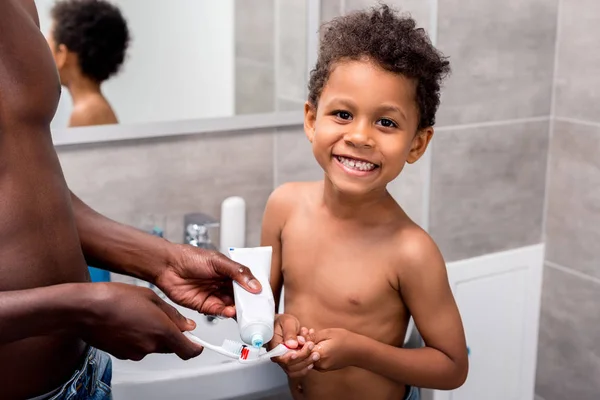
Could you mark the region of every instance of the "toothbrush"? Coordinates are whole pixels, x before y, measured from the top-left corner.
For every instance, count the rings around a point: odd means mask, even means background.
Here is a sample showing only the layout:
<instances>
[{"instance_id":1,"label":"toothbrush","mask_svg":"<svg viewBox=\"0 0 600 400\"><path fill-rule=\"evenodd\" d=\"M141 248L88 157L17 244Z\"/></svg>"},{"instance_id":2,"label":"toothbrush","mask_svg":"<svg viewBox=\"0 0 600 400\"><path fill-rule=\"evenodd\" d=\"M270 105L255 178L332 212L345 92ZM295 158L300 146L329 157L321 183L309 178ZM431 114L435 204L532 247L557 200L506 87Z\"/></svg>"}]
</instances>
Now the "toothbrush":
<instances>
[{"instance_id":1,"label":"toothbrush","mask_svg":"<svg viewBox=\"0 0 600 400\"><path fill-rule=\"evenodd\" d=\"M195 335L189 332L183 332L190 340L220 354L233 359L237 359L241 363L254 363L266 359L283 355L289 350L285 345L281 344L269 351L263 354L260 354L260 349L251 347L237 341L225 339L222 346L217 346L201 339Z\"/></svg>"}]
</instances>

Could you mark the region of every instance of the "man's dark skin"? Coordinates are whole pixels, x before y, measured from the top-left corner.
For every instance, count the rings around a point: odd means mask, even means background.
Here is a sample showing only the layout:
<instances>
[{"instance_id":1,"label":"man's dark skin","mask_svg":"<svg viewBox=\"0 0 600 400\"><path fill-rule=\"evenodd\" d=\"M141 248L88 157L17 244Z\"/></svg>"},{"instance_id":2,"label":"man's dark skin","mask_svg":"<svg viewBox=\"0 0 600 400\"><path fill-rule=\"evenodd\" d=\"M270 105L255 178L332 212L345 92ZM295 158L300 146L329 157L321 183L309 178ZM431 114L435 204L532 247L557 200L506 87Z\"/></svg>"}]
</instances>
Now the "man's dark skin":
<instances>
[{"instance_id":1,"label":"man's dark skin","mask_svg":"<svg viewBox=\"0 0 600 400\"><path fill-rule=\"evenodd\" d=\"M252 293L262 290L248 270L219 254L169 242L112 221L94 212L69 191L53 146L49 126L56 110L60 95L59 78L47 43L40 31L34 0L0 0L0 387L2 399L22 399L41 395L56 388L68 380L81 363L87 344L110 353L119 358L138 360L152 352L173 352L185 359L197 356L203 349L191 342L180 332L193 329L194 325L148 289L116 283L89 283L88 264L116 272L139 277L155 284L177 303L207 314L236 315L231 294L232 278Z\"/></svg>"}]
</instances>

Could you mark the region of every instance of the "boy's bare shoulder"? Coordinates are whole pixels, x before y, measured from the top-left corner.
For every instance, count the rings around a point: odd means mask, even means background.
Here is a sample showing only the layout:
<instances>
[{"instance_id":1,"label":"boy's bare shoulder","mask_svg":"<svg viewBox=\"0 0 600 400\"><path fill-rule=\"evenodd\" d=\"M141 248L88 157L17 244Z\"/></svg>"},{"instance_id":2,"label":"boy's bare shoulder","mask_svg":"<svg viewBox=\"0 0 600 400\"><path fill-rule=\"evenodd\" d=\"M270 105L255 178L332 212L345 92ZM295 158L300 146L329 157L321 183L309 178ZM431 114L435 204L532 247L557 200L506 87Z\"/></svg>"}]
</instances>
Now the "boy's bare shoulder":
<instances>
[{"instance_id":1,"label":"boy's bare shoulder","mask_svg":"<svg viewBox=\"0 0 600 400\"><path fill-rule=\"evenodd\" d=\"M417 275L426 274L445 267L445 263L442 255L437 245L428 233L412 221L397 230L394 239L395 250L394 254L397 271L400 278L405 274Z\"/></svg>"},{"instance_id":2,"label":"boy's bare shoulder","mask_svg":"<svg viewBox=\"0 0 600 400\"><path fill-rule=\"evenodd\" d=\"M293 207L298 204L304 203L308 200L313 200L316 196L320 187L322 186L322 182L288 182L279 186L273 191L269 197L268 204L273 206L287 208Z\"/></svg>"},{"instance_id":3,"label":"boy's bare shoulder","mask_svg":"<svg viewBox=\"0 0 600 400\"><path fill-rule=\"evenodd\" d=\"M323 184L320 182L289 182L278 186L271 194L267 202L265 213L265 219L270 223L275 223L281 227L283 226L292 213L296 210L298 206L308 204L316 198L319 192L319 188Z\"/></svg>"}]
</instances>

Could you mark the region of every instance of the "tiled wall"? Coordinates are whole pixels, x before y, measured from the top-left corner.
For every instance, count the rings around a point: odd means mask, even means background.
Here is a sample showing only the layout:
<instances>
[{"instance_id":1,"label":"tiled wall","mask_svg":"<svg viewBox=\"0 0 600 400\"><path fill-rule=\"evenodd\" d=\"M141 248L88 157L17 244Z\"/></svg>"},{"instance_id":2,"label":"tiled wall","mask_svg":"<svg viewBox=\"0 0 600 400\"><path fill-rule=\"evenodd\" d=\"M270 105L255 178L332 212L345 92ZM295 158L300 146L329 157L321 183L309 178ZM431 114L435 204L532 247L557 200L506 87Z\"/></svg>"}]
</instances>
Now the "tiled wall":
<instances>
[{"instance_id":1,"label":"tiled wall","mask_svg":"<svg viewBox=\"0 0 600 400\"><path fill-rule=\"evenodd\" d=\"M582 400L596 400L600 398L600 125L600 54L597 50L600 43L600 3L596 0L560 0L560 4L553 123L549 156L550 161L547 191L546 241L547 247L540 326L537 379L536 391L540 399L547 400L575 399Z\"/></svg>"},{"instance_id":2,"label":"tiled wall","mask_svg":"<svg viewBox=\"0 0 600 400\"><path fill-rule=\"evenodd\" d=\"M235 0L235 7L235 98L235 115L246 114L273 112L275 108L275 34L275 0Z\"/></svg>"},{"instance_id":3,"label":"tiled wall","mask_svg":"<svg viewBox=\"0 0 600 400\"><path fill-rule=\"evenodd\" d=\"M453 71L445 86L438 118L439 129L433 143L430 221L430 231L448 261L456 260L542 242L543 200L547 152L557 6L557 0L532 0L510 1L482 0L467 2L459 0L438 0L437 46L449 57Z\"/></svg>"},{"instance_id":4,"label":"tiled wall","mask_svg":"<svg viewBox=\"0 0 600 400\"><path fill-rule=\"evenodd\" d=\"M307 60L306 56L307 40L307 9L305 1L291 0L235 0L235 58L236 62L235 77L235 114L265 113L279 111L294 111L302 109L306 94Z\"/></svg>"}]
</instances>

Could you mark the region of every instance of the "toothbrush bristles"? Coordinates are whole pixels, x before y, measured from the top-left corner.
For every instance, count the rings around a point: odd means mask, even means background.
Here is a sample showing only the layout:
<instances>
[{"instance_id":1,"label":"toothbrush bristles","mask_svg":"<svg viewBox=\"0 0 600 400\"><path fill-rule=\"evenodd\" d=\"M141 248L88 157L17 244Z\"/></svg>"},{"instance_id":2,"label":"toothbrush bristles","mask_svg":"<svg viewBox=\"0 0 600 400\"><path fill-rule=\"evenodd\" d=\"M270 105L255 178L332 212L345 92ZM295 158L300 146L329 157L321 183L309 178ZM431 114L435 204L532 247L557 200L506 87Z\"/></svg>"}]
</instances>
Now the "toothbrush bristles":
<instances>
[{"instance_id":1,"label":"toothbrush bristles","mask_svg":"<svg viewBox=\"0 0 600 400\"><path fill-rule=\"evenodd\" d=\"M222 346L224 349L239 356L241 355L243 350L246 346L243 344L233 340L225 339Z\"/></svg>"}]
</instances>

